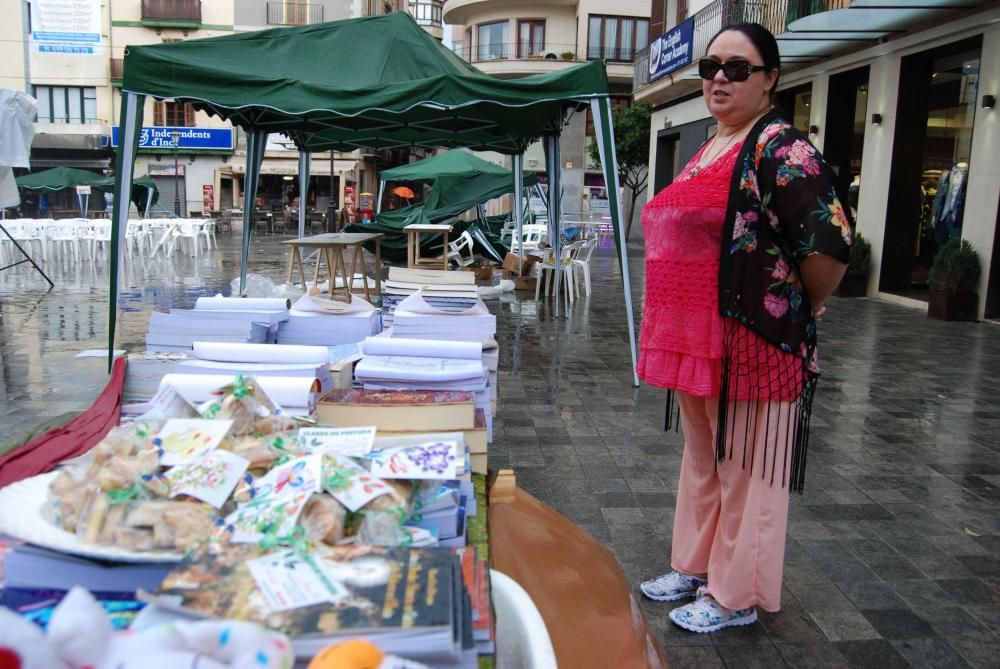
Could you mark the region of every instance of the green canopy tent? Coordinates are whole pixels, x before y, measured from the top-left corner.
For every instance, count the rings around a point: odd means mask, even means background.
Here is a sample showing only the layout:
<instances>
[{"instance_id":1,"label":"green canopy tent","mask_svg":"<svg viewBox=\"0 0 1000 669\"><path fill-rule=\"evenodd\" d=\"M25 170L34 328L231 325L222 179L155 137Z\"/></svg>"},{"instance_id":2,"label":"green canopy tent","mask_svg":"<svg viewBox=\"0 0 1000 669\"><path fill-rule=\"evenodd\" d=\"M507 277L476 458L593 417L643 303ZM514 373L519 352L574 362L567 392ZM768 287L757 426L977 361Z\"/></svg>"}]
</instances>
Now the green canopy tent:
<instances>
[{"instance_id":1,"label":"green canopy tent","mask_svg":"<svg viewBox=\"0 0 1000 669\"><path fill-rule=\"evenodd\" d=\"M101 175L90 171L65 167L58 167L15 178L18 187L34 190L56 191L79 186L88 186L113 193L116 178ZM130 199L140 211L144 211L148 214L148 210L158 199L158 191L154 182L148 177L134 179ZM88 209L81 198L81 216L86 216Z\"/></svg>"},{"instance_id":2,"label":"green canopy tent","mask_svg":"<svg viewBox=\"0 0 1000 669\"><path fill-rule=\"evenodd\" d=\"M378 202L380 203L387 183L404 182L429 184L430 191L425 202L391 211L379 212L374 223L366 225L355 224L349 229L360 232L381 232L387 236L382 242L383 257L397 261L405 259L407 242L403 227L415 223L437 223L451 219L496 197L514 192L514 176L511 170L492 164L462 149L453 149L446 152L381 172ZM503 252L498 251L494 242L478 228L471 228L470 233L479 252L503 263ZM438 243L440 234L422 236L422 247ZM530 186L538 182L534 174L525 176L525 183ZM460 230L470 228L468 224L458 222Z\"/></svg>"},{"instance_id":3,"label":"green canopy tent","mask_svg":"<svg viewBox=\"0 0 1000 669\"><path fill-rule=\"evenodd\" d=\"M602 61L594 61L555 72L504 81L481 73L420 28L407 13L394 14L145 46L130 46L125 49L120 124L122 130L117 159L113 248L120 257L127 214L123 207L130 189L145 96L187 103L247 130L247 161L244 201L254 202L266 138L270 132L286 134L303 153L332 150L459 147L514 155L516 195L522 190L522 154L528 145L544 135L549 152L550 188L558 194L558 135L569 114L591 106L596 119L605 119L599 139L609 191L618 194L618 178L612 158L613 145L606 69ZM634 372L635 340L624 239L616 238L623 277ZM253 213L250 206L244 208L241 289L245 286ZM109 347L113 347L117 310L119 259L112 263ZM559 253L558 198L550 198L550 238ZM612 224L621 231L620 208L612 197Z\"/></svg>"}]
</instances>

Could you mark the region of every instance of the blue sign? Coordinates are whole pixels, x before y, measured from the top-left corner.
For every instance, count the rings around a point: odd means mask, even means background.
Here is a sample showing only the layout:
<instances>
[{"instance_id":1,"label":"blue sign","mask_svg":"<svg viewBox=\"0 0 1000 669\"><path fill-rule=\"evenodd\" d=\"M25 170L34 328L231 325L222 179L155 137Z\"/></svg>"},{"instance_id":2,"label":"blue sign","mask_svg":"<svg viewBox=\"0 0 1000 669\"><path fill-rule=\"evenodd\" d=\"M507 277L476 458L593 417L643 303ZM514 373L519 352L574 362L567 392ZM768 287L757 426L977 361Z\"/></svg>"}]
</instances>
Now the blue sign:
<instances>
[{"instance_id":1,"label":"blue sign","mask_svg":"<svg viewBox=\"0 0 1000 669\"><path fill-rule=\"evenodd\" d=\"M649 63L649 81L652 82L692 62L694 21L692 16L650 44Z\"/></svg>"},{"instance_id":2,"label":"blue sign","mask_svg":"<svg viewBox=\"0 0 1000 669\"><path fill-rule=\"evenodd\" d=\"M230 150L234 149L233 128L205 128L195 127L143 126L140 132L138 149L171 149L184 150L189 149ZM111 142L113 147L118 147L120 126L112 126Z\"/></svg>"}]
</instances>

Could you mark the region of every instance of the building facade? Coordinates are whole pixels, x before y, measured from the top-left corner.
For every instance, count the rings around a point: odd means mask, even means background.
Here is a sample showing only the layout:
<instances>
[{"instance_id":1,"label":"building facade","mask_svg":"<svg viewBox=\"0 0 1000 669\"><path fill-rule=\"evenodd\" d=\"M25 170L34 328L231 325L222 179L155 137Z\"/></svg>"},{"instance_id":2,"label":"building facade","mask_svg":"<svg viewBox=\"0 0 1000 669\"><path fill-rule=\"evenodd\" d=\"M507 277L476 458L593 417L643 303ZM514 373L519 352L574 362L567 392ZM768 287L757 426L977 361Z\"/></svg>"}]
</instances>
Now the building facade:
<instances>
[{"instance_id":1,"label":"building facade","mask_svg":"<svg viewBox=\"0 0 1000 669\"><path fill-rule=\"evenodd\" d=\"M127 46L211 37L247 31L309 24L409 10L431 35L442 36L441 0L114 0L17 0L16 20L0 23L1 86L25 91L37 98L39 111L32 151L32 172L64 164L107 174L113 170L120 110L123 61ZM135 176L151 175L161 192L155 215L199 216L213 210L242 207L245 135L228 123L180 103L146 99ZM346 193L377 185L377 170L398 157L356 152L348 155L325 153L312 156L309 205L321 210L340 206ZM270 138L264 162L257 206L276 209L292 204L298 193L298 151L280 136ZM73 193L52 194L54 210L75 208Z\"/></svg>"},{"instance_id":2,"label":"building facade","mask_svg":"<svg viewBox=\"0 0 1000 669\"><path fill-rule=\"evenodd\" d=\"M856 228L873 244L873 261L867 294L919 307L928 297L927 273L938 247L950 237L962 236L978 250L983 270L978 291L980 317L1000 318L1000 238L998 234L1000 121L995 101L1000 91L1000 2L923 2L911 10L898 3L839 0L789 0L759 5L728 0L689 2L670 0L657 3L653 24L660 33L636 61L635 99L653 104L649 165L654 192L665 187L714 131L714 123L704 107L695 62L704 55L708 40L723 26L746 19L764 24L778 37L783 63L777 103L789 121L808 134L838 175L840 194L856 215ZM657 62L667 45L690 42L690 54L665 70Z\"/></svg>"},{"instance_id":3,"label":"building facade","mask_svg":"<svg viewBox=\"0 0 1000 669\"><path fill-rule=\"evenodd\" d=\"M452 46L458 54L484 72L501 78L513 78L563 69L573 64L599 58L606 60L612 97L616 104L631 104L633 65L637 53L649 40L650 0L551 0L533 3L501 0L445 0L443 8L444 21L451 26ZM595 134L589 112L573 115L561 134L562 204L564 212L585 211L607 202L605 184L598 165L589 159L587 146ZM545 174L546 165L541 143L535 143L525 153L525 170ZM509 166L509 160L498 155L484 157Z\"/></svg>"}]
</instances>

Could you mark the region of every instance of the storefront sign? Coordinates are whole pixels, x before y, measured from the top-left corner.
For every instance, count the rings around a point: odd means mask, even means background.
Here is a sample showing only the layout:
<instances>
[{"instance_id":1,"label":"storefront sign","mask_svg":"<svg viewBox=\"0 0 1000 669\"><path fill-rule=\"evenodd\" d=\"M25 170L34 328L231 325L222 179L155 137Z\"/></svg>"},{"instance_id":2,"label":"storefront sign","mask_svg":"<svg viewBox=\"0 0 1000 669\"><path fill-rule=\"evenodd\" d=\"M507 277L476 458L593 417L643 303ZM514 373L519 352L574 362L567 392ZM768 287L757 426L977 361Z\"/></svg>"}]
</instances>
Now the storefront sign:
<instances>
[{"instance_id":1,"label":"storefront sign","mask_svg":"<svg viewBox=\"0 0 1000 669\"><path fill-rule=\"evenodd\" d=\"M692 62L694 17L683 22L650 44L649 63L649 82L654 81Z\"/></svg>"},{"instance_id":2,"label":"storefront sign","mask_svg":"<svg viewBox=\"0 0 1000 669\"><path fill-rule=\"evenodd\" d=\"M233 150L233 130L229 128L210 128L157 126L149 127L143 126L140 132L138 150L149 149L176 149L182 151L188 149ZM111 138L112 146L116 148L119 144L120 126L113 126Z\"/></svg>"},{"instance_id":3,"label":"storefront sign","mask_svg":"<svg viewBox=\"0 0 1000 669\"><path fill-rule=\"evenodd\" d=\"M35 51L41 53L75 54L82 55L101 55L103 50L101 44L101 0L34 0L30 3L31 17L31 42Z\"/></svg>"},{"instance_id":4,"label":"storefront sign","mask_svg":"<svg viewBox=\"0 0 1000 669\"><path fill-rule=\"evenodd\" d=\"M148 176L176 176L181 177L185 176L185 165L181 164L176 166L176 173L174 164L165 164L161 165L150 165L147 172Z\"/></svg>"}]
</instances>

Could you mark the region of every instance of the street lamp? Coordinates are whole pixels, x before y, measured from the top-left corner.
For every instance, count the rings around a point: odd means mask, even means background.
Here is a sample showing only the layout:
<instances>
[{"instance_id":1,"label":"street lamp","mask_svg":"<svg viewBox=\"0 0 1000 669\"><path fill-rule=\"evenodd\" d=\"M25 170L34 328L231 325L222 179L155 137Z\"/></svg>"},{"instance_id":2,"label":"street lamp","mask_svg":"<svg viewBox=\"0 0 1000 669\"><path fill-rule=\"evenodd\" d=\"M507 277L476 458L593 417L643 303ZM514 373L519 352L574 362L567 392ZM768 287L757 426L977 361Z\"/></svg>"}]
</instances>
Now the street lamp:
<instances>
[{"instance_id":1,"label":"street lamp","mask_svg":"<svg viewBox=\"0 0 1000 669\"><path fill-rule=\"evenodd\" d=\"M180 132L175 129L172 133L172 140L174 151L174 169L175 193L174 210L175 216L180 217L179 179L178 157Z\"/></svg>"}]
</instances>

